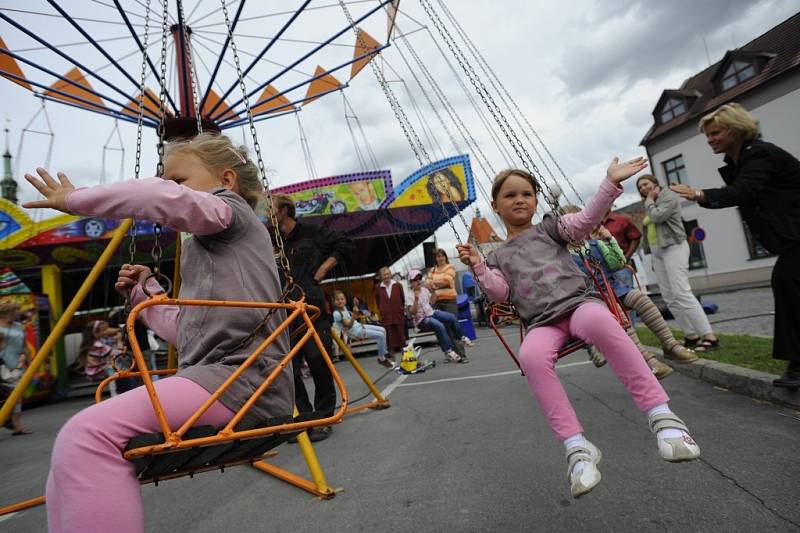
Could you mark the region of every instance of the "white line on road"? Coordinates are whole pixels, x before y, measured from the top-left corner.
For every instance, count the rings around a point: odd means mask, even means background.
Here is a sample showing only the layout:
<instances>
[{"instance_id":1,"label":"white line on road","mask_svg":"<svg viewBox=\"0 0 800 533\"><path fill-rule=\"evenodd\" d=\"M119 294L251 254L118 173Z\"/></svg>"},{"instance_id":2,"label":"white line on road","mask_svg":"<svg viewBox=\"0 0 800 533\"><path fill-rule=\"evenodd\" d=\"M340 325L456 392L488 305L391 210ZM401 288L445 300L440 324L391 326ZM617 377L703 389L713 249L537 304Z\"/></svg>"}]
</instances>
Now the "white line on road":
<instances>
[{"instance_id":1,"label":"white line on road","mask_svg":"<svg viewBox=\"0 0 800 533\"><path fill-rule=\"evenodd\" d=\"M410 383L403 384L396 382L392 384L389 388L417 386L448 382L496 377L514 374L519 374L520 370L514 370L502 372L479 375L458 377ZM558 369L584 365L591 364L591 361L585 361L581 362L569 363L555 366ZM400 376L404 378L408 376Z\"/></svg>"},{"instance_id":2,"label":"white line on road","mask_svg":"<svg viewBox=\"0 0 800 533\"><path fill-rule=\"evenodd\" d=\"M401 385L408 377L408 374L400 374L398 378L385 389L380 393L384 398L388 398L388 397L394 389Z\"/></svg>"}]
</instances>

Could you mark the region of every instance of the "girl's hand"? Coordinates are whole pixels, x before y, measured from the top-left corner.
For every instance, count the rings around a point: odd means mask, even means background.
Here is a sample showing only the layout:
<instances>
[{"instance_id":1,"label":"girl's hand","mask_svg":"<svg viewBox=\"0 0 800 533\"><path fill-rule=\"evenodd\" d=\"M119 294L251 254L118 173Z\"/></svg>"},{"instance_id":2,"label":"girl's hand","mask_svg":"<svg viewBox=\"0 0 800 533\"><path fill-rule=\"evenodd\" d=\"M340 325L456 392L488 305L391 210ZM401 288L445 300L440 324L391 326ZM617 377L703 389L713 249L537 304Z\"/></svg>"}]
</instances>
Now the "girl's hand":
<instances>
[{"instance_id":1,"label":"girl's hand","mask_svg":"<svg viewBox=\"0 0 800 533\"><path fill-rule=\"evenodd\" d=\"M458 252L459 256L459 260L464 264L468 266L474 266L480 263L480 257L475 247L471 246L473 245L468 243L463 245L457 245L456 248Z\"/></svg>"},{"instance_id":2,"label":"girl's hand","mask_svg":"<svg viewBox=\"0 0 800 533\"><path fill-rule=\"evenodd\" d=\"M661 187L660 186L656 186L648 193L647 198L651 200L655 201L661 191Z\"/></svg>"},{"instance_id":3,"label":"girl's hand","mask_svg":"<svg viewBox=\"0 0 800 533\"><path fill-rule=\"evenodd\" d=\"M124 296L127 296L134 286L144 281L151 272L148 267L141 265L136 265L124 264L119 272L118 279L114 286L115 290Z\"/></svg>"},{"instance_id":4,"label":"girl's hand","mask_svg":"<svg viewBox=\"0 0 800 533\"><path fill-rule=\"evenodd\" d=\"M618 184L634 175L645 168L647 167L648 161L645 157L640 157L620 163L618 157L615 157L612 161L607 170L607 179L613 183L618 185Z\"/></svg>"},{"instance_id":5,"label":"girl's hand","mask_svg":"<svg viewBox=\"0 0 800 533\"><path fill-rule=\"evenodd\" d=\"M25 179L39 191L47 199L23 203L23 207L28 208L52 208L66 213L70 213L66 204L66 198L69 192L73 191L75 188L64 173L58 171L58 183L44 168L37 168L36 171L42 179L41 180L29 174L25 174Z\"/></svg>"}]
</instances>

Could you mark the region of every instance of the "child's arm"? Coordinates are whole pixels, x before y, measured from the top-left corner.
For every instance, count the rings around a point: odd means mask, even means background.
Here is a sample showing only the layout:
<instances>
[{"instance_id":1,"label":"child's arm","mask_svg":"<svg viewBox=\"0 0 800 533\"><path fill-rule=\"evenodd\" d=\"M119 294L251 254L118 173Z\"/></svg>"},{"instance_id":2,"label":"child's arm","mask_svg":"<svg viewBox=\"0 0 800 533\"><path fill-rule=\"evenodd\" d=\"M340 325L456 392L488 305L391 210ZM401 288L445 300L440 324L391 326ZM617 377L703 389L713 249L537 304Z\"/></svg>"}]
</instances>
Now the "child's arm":
<instances>
[{"instance_id":1,"label":"child's arm","mask_svg":"<svg viewBox=\"0 0 800 533\"><path fill-rule=\"evenodd\" d=\"M622 162L615 156L607 170L606 177L601 183L600 188L583 210L578 213L564 215L560 217L561 221L557 224L560 237L566 241L578 241L586 239L590 233L602 220L606 212L612 207L614 199L621 195L623 190L620 184L646 167L648 163L646 158L641 157Z\"/></svg>"},{"instance_id":2,"label":"child's arm","mask_svg":"<svg viewBox=\"0 0 800 533\"><path fill-rule=\"evenodd\" d=\"M148 293L153 294L159 294L165 292L160 284L153 278L148 279L151 273L148 267L140 265L123 264L119 272L118 279L114 286L115 290L123 296L129 296L134 307L147 298L142 288L142 283L147 283ZM177 334L178 307L174 305L157 305L148 307L137 316L161 338L175 345Z\"/></svg>"},{"instance_id":3,"label":"child's arm","mask_svg":"<svg viewBox=\"0 0 800 533\"><path fill-rule=\"evenodd\" d=\"M456 246L459 256L460 261L465 264L472 267L473 271L477 277L482 290L490 300L497 302L503 302L508 301L509 295L509 288L508 283L503 274L498 269L490 268L480 257L477 250L472 244L468 243Z\"/></svg>"},{"instance_id":4,"label":"child's arm","mask_svg":"<svg viewBox=\"0 0 800 533\"><path fill-rule=\"evenodd\" d=\"M485 292L489 299L495 302L503 302L508 301L509 295L509 287L507 281L502 273L497 269L488 267L485 262L481 262L473 266L473 271L478 278L481 288Z\"/></svg>"},{"instance_id":5,"label":"child's arm","mask_svg":"<svg viewBox=\"0 0 800 533\"><path fill-rule=\"evenodd\" d=\"M212 235L225 229L230 225L233 214L232 208L222 199L210 193L195 191L170 180L164 180L158 177L135 180L130 180L87 188L75 188L64 173L58 173L60 183L56 182L44 169L37 169L42 181L26 174L26 179L48 199L25 203L26 207L44 207L57 209L64 212L81 215L115 218L135 217L162 224L178 231L184 231L199 235Z\"/></svg>"},{"instance_id":6,"label":"child's arm","mask_svg":"<svg viewBox=\"0 0 800 533\"><path fill-rule=\"evenodd\" d=\"M346 319L344 315L344 313L340 312L341 322L345 328L349 328L353 326L354 319Z\"/></svg>"},{"instance_id":7,"label":"child's arm","mask_svg":"<svg viewBox=\"0 0 800 533\"><path fill-rule=\"evenodd\" d=\"M586 239L594 228L602 221L605 214L612 206L615 199L621 195L623 191L622 187L604 178L597 192L580 212L561 215L557 225L559 235L566 241L580 241Z\"/></svg>"},{"instance_id":8,"label":"child's arm","mask_svg":"<svg viewBox=\"0 0 800 533\"><path fill-rule=\"evenodd\" d=\"M155 305L145 309L138 314L142 321L159 337L171 344L176 345L177 335L177 325L179 309L177 305ZM148 298L142 288L141 284L136 284L131 291L131 298L132 306L135 306ZM159 294L164 292L163 287L154 279L152 278L147 281L147 287L150 294Z\"/></svg>"}]
</instances>

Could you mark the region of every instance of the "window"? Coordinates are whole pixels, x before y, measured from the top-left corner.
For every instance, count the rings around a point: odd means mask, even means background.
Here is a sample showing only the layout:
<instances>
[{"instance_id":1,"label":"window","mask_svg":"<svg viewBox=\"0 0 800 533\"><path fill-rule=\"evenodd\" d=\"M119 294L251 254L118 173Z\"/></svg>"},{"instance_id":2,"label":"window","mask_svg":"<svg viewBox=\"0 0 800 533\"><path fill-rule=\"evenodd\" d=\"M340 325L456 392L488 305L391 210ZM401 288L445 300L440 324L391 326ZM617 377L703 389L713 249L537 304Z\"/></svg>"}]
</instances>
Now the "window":
<instances>
[{"instance_id":1,"label":"window","mask_svg":"<svg viewBox=\"0 0 800 533\"><path fill-rule=\"evenodd\" d=\"M727 90L739 84L756 75L756 67L754 63L743 59L734 59L729 66L723 75L721 82L721 86L723 90Z\"/></svg>"},{"instance_id":2,"label":"window","mask_svg":"<svg viewBox=\"0 0 800 533\"><path fill-rule=\"evenodd\" d=\"M745 235L750 259L758 259L773 256L773 254L766 249L758 240L758 239L752 232L744 219L742 219L743 230Z\"/></svg>"},{"instance_id":3,"label":"window","mask_svg":"<svg viewBox=\"0 0 800 533\"><path fill-rule=\"evenodd\" d=\"M664 123L668 122L674 118L686 112L686 106L683 100L678 98L673 97L668 99L662 107L661 116L661 122Z\"/></svg>"},{"instance_id":4,"label":"window","mask_svg":"<svg viewBox=\"0 0 800 533\"><path fill-rule=\"evenodd\" d=\"M689 264L689 269L692 270L707 267L706 259L702 243L694 241L691 235L692 230L698 226L697 220L683 220L683 224L687 235L690 249Z\"/></svg>"},{"instance_id":5,"label":"window","mask_svg":"<svg viewBox=\"0 0 800 533\"><path fill-rule=\"evenodd\" d=\"M686 168L681 154L671 159L664 161L662 164L666 175L667 183L670 184L676 183L683 184L687 184L687 177Z\"/></svg>"}]
</instances>

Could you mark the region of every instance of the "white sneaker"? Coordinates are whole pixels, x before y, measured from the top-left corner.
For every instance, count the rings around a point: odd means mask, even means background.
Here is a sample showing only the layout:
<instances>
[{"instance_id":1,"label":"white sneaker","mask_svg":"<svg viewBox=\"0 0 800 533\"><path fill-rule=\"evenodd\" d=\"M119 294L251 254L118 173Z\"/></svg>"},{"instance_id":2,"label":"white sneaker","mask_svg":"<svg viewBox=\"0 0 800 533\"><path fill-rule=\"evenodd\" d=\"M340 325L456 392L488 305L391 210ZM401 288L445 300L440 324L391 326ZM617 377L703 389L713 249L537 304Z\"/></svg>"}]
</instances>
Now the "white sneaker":
<instances>
[{"instance_id":1,"label":"white sneaker","mask_svg":"<svg viewBox=\"0 0 800 533\"><path fill-rule=\"evenodd\" d=\"M566 451L566 455L568 463L568 480L570 484L571 494L573 498L578 498L592 490L600 481L602 476L596 466L602 458L602 454L600 450L586 439L586 445L571 448ZM573 474L573 470L575 465L580 462L584 465L578 474Z\"/></svg>"},{"instance_id":2,"label":"white sneaker","mask_svg":"<svg viewBox=\"0 0 800 533\"><path fill-rule=\"evenodd\" d=\"M475 343L470 339L466 336L463 336L461 339L465 346L469 347L473 347Z\"/></svg>"},{"instance_id":3,"label":"white sneaker","mask_svg":"<svg viewBox=\"0 0 800 533\"><path fill-rule=\"evenodd\" d=\"M649 421L651 430L656 436L658 445L659 453L664 460L671 462L677 462L693 460L700 456L700 448L688 433L688 429L681 419L672 413L654 415ZM666 429L676 429L681 431L682 435L679 437L660 437L659 432Z\"/></svg>"},{"instance_id":4,"label":"white sneaker","mask_svg":"<svg viewBox=\"0 0 800 533\"><path fill-rule=\"evenodd\" d=\"M446 363L455 362L460 362L461 358L454 350L449 350L449 351L445 353L445 358L444 362Z\"/></svg>"}]
</instances>

